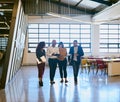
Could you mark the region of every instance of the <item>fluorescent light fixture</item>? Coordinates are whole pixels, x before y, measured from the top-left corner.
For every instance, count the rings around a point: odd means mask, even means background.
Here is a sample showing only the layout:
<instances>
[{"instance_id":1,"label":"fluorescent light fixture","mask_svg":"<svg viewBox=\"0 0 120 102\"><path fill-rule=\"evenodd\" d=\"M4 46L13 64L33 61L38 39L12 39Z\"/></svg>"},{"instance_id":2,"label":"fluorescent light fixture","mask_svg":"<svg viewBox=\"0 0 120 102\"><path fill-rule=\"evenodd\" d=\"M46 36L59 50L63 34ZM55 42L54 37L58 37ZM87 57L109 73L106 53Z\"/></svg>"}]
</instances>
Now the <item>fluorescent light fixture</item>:
<instances>
[{"instance_id":1,"label":"fluorescent light fixture","mask_svg":"<svg viewBox=\"0 0 120 102\"><path fill-rule=\"evenodd\" d=\"M46 14L54 17L56 17L61 18L74 21L84 23L86 23L89 24L87 23L91 24L91 22L83 21L79 19L74 18L67 16L55 13L51 12L50 12Z\"/></svg>"},{"instance_id":2,"label":"fluorescent light fixture","mask_svg":"<svg viewBox=\"0 0 120 102\"><path fill-rule=\"evenodd\" d=\"M11 9L0 9L0 11L14 11Z\"/></svg>"}]
</instances>

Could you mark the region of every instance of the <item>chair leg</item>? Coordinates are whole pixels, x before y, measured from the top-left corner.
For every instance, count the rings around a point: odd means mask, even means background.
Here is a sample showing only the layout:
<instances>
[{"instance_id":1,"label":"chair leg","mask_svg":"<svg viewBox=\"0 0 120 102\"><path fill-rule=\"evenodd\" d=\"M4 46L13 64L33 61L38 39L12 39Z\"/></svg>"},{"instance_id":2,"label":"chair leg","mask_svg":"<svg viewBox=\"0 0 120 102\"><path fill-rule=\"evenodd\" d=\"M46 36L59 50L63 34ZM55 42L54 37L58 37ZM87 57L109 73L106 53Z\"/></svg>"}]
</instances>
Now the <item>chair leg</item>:
<instances>
[{"instance_id":1,"label":"chair leg","mask_svg":"<svg viewBox=\"0 0 120 102\"><path fill-rule=\"evenodd\" d=\"M105 68L106 72L107 76L108 74L108 68Z\"/></svg>"}]
</instances>

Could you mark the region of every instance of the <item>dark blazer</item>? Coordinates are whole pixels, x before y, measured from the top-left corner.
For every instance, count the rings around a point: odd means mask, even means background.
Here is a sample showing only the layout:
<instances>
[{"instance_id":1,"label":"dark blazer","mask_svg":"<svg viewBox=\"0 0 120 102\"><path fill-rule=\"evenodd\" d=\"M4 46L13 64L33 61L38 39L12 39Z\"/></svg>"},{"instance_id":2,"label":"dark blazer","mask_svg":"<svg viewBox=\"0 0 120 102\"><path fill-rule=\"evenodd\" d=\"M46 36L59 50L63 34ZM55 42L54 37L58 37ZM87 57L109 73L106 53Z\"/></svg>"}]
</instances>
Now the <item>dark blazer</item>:
<instances>
[{"instance_id":1,"label":"dark blazer","mask_svg":"<svg viewBox=\"0 0 120 102\"><path fill-rule=\"evenodd\" d=\"M78 50L77 55L78 53L77 59L77 61L80 65L81 61L81 56L85 55L84 54L83 50L81 46L78 46ZM73 45L70 49L69 54L70 54L70 58L71 62L73 62L74 52L74 47Z\"/></svg>"}]
</instances>

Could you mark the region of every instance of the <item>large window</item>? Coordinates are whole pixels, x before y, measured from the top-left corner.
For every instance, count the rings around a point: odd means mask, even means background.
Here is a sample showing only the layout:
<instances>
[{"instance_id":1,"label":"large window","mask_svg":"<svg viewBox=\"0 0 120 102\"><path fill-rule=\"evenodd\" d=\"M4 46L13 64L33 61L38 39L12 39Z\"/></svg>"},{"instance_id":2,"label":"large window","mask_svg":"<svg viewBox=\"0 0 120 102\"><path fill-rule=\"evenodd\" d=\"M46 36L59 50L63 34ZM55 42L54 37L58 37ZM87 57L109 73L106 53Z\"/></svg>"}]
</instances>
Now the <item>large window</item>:
<instances>
[{"instance_id":1,"label":"large window","mask_svg":"<svg viewBox=\"0 0 120 102\"><path fill-rule=\"evenodd\" d=\"M78 40L78 41L81 45L83 48L84 52L91 52L91 25L83 24L29 24L28 27L28 46L29 52L35 52L36 47L39 42L41 41L45 41L46 43L46 47L48 47L51 43L54 38L57 42L58 44L61 40L64 44L64 45L67 49L67 51L69 51L69 47L72 46L73 40Z\"/></svg>"},{"instance_id":2,"label":"large window","mask_svg":"<svg viewBox=\"0 0 120 102\"><path fill-rule=\"evenodd\" d=\"M116 24L116 25L111 24L113 25L105 24L104 25L100 25L100 52L108 52L112 53L110 52L118 53L120 50L120 25Z\"/></svg>"},{"instance_id":3,"label":"large window","mask_svg":"<svg viewBox=\"0 0 120 102\"><path fill-rule=\"evenodd\" d=\"M0 37L0 51L6 51L7 41L8 43L8 37Z\"/></svg>"}]
</instances>

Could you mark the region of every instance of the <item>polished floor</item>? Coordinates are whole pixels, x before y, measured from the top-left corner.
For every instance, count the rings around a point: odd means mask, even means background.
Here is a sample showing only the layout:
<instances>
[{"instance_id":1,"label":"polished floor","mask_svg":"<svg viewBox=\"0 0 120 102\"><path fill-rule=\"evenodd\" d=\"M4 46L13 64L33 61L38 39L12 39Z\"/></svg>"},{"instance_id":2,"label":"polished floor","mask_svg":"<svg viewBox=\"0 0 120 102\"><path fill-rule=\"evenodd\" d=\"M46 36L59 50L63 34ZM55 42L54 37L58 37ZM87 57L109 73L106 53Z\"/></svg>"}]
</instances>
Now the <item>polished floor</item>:
<instances>
[{"instance_id":1,"label":"polished floor","mask_svg":"<svg viewBox=\"0 0 120 102\"><path fill-rule=\"evenodd\" d=\"M86 73L79 73L78 82L78 84L76 85L74 84L73 75L73 71L71 67L70 66L67 68L68 74L68 81L70 81L66 84L64 83L60 83L59 71L57 67L55 78L55 83L54 85L50 85L49 80L49 69L50 68L46 67L44 76L43 81L44 81L44 85L43 87L39 87L37 75L37 70L36 66L24 66L18 72L14 79L8 84L4 90L0 90L0 102L120 102L120 76L109 77L106 75L102 75L100 74L96 75L91 72L89 75Z\"/></svg>"}]
</instances>

